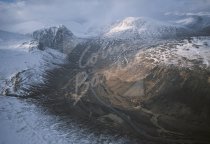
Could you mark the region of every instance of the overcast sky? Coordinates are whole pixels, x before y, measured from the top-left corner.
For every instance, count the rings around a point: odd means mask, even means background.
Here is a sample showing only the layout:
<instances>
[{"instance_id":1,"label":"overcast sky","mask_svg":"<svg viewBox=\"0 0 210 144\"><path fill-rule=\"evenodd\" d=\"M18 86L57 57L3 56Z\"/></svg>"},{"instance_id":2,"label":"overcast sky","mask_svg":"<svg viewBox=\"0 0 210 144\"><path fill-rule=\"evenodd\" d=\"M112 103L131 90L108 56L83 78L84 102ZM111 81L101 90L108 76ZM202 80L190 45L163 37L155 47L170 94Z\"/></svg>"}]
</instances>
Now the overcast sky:
<instances>
[{"instance_id":1,"label":"overcast sky","mask_svg":"<svg viewBox=\"0 0 210 144\"><path fill-rule=\"evenodd\" d=\"M143 16L150 17L158 19L162 17L165 13L169 12L176 13L202 12L206 12L210 11L210 0L0 0L0 29L14 32L25 33L31 32L39 28L62 24L66 25L69 28L74 32L78 32L87 31L88 28L93 27L98 27L109 24L114 21L116 21L129 16Z\"/></svg>"}]
</instances>

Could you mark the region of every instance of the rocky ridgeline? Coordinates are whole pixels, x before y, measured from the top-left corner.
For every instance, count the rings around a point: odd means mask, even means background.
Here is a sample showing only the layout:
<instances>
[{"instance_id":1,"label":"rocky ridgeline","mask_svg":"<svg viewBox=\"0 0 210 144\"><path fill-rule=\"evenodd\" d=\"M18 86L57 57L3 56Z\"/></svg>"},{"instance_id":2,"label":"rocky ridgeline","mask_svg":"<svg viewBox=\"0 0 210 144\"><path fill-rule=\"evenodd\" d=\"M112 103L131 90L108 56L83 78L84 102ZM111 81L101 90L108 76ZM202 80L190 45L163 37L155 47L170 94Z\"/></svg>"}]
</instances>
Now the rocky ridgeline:
<instances>
[{"instance_id":1,"label":"rocky ridgeline","mask_svg":"<svg viewBox=\"0 0 210 144\"><path fill-rule=\"evenodd\" d=\"M163 39L161 38L167 39L180 38L192 36L207 36L209 35L210 25L210 17L208 16L189 16L191 17L178 18L174 21L164 22L159 21L148 18L136 17L129 17L115 24L109 29L104 33L104 37L114 39L123 39L136 40L140 39L144 40L157 39Z\"/></svg>"},{"instance_id":2,"label":"rocky ridgeline","mask_svg":"<svg viewBox=\"0 0 210 144\"><path fill-rule=\"evenodd\" d=\"M39 44L38 47L40 49L44 49L46 47L52 48L64 53L70 51L75 45L76 38L72 32L65 27L65 26L62 25L57 27L52 27L39 30L33 32L32 37L36 40L37 40Z\"/></svg>"}]
</instances>

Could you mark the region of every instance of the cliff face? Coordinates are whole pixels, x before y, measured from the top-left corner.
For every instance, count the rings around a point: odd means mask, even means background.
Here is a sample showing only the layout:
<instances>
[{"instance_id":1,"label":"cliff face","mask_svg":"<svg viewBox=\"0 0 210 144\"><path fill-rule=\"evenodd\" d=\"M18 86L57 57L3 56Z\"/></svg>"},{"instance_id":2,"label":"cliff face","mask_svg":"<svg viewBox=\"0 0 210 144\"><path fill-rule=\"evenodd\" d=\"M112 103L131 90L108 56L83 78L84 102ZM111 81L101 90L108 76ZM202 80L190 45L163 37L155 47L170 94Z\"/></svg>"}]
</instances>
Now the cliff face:
<instances>
[{"instance_id":1,"label":"cliff face","mask_svg":"<svg viewBox=\"0 0 210 144\"><path fill-rule=\"evenodd\" d=\"M33 32L32 37L36 40L38 41L39 45L39 49L44 49L46 47L52 48L58 50L63 53L68 52L76 45L76 38L71 31L66 28L66 27L62 25L57 27L52 27L39 30Z\"/></svg>"}]
</instances>

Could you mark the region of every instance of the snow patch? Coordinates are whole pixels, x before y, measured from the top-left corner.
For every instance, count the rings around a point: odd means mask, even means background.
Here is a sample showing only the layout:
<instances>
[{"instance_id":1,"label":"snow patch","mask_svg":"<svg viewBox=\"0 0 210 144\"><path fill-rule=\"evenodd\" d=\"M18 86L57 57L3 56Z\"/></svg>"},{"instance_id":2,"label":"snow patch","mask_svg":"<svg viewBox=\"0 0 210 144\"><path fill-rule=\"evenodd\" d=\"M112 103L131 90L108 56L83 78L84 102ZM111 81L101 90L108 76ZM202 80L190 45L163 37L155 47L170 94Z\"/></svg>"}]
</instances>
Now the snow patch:
<instances>
[{"instance_id":1,"label":"snow patch","mask_svg":"<svg viewBox=\"0 0 210 144\"><path fill-rule=\"evenodd\" d=\"M149 60L151 64L156 65L175 65L179 67L192 68L195 66L198 66L204 68L209 68L210 66L210 37L194 37L191 39L186 39L181 41L177 41L167 42L148 49L144 49L144 50L139 52L136 56L136 61L139 63L145 59Z\"/></svg>"},{"instance_id":2,"label":"snow patch","mask_svg":"<svg viewBox=\"0 0 210 144\"><path fill-rule=\"evenodd\" d=\"M42 80L42 76L45 70L56 67L56 64L60 64L63 63L66 55L57 51L53 49L47 48L46 50L42 51L37 49L37 43L32 41L28 42L20 43L15 43L14 45L13 41L9 46L8 42L6 45L1 45L0 54L0 91L2 94L8 91L11 93L22 94L23 94L23 91L21 91L21 88L27 88L30 84L34 84L43 82ZM18 89L14 88L18 86Z\"/></svg>"}]
</instances>

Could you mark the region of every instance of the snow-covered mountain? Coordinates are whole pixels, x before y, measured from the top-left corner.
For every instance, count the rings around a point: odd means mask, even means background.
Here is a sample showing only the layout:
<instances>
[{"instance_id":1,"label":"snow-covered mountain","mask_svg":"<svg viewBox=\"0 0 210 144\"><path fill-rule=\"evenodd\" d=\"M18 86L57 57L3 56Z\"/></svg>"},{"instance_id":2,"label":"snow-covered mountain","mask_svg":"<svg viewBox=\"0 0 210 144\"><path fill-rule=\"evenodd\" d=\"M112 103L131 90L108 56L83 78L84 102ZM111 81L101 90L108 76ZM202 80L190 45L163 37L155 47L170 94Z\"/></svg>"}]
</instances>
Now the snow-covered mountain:
<instances>
[{"instance_id":1,"label":"snow-covered mountain","mask_svg":"<svg viewBox=\"0 0 210 144\"><path fill-rule=\"evenodd\" d=\"M208 16L188 16L186 17L177 18L174 20L168 20L163 22L149 18L141 17L128 17L119 22L118 22L113 25L108 29L107 29L103 35L105 38L126 39L133 39L137 40L138 39L147 40L152 39L173 38L177 38L193 36L200 36L209 35L210 29L210 17Z\"/></svg>"},{"instance_id":2,"label":"snow-covered mountain","mask_svg":"<svg viewBox=\"0 0 210 144\"><path fill-rule=\"evenodd\" d=\"M77 44L79 40L74 35L72 32L63 25L62 25L55 27L51 27L38 30L33 32L32 36L37 42L38 40L39 45L39 49L43 49L46 47L52 48L61 51L59 52L67 53Z\"/></svg>"},{"instance_id":3,"label":"snow-covered mountain","mask_svg":"<svg viewBox=\"0 0 210 144\"><path fill-rule=\"evenodd\" d=\"M161 38L168 38L182 36L186 35L190 32L186 28L178 25L174 25L167 23L162 22L148 18L138 17L129 17L127 18L126 18L120 22L113 25L104 35L105 37L110 38L129 39L142 39Z\"/></svg>"}]
</instances>

